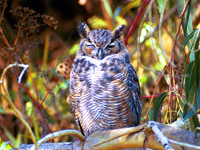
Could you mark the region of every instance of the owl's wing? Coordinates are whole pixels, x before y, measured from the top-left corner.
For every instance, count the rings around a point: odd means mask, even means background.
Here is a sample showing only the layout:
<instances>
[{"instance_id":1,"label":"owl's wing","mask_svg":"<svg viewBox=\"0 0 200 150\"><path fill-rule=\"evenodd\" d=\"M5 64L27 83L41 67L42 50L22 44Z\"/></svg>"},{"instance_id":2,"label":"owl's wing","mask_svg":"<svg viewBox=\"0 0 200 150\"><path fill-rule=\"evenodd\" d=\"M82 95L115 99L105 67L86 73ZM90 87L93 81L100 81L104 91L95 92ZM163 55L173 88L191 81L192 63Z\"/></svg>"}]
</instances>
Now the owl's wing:
<instances>
[{"instance_id":1,"label":"owl's wing","mask_svg":"<svg viewBox=\"0 0 200 150\"><path fill-rule=\"evenodd\" d=\"M84 136L84 132L83 130L78 116L80 115L76 113L79 113L75 110L79 109L77 108L78 104L76 104L80 102L79 97L81 97L79 90L81 89L76 86L79 84L77 80L75 80L79 78L78 77L76 73L74 72L74 68L73 68L70 74L71 78L70 76L69 88L70 86L70 94L68 98L69 100L71 110L75 117L75 121L78 126L79 129L82 133Z\"/></svg>"},{"instance_id":2,"label":"owl's wing","mask_svg":"<svg viewBox=\"0 0 200 150\"><path fill-rule=\"evenodd\" d=\"M129 60L126 60L127 63L127 61L129 62L127 66L128 68L128 85L129 89L132 94L132 109L135 120L135 125L139 125L140 121L140 117L142 112L142 106L140 100L141 102L140 97L141 93L140 88L138 77L135 70L131 64L130 64Z\"/></svg>"},{"instance_id":3,"label":"owl's wing","mask_svg":"<svg viewBox=\"0 0 200 150\"><path fill-rule=\"evenodd\" d=\"M87 59L83 57L77 57L74 61L73 67L70 74L70 78L69 89L70 89L69 98L70 107L75 117L75 121L83 135L87 135L92 129L90 129L93 123L92 122L92 113L88 110L92 103L91 102L90 88L91 84L92 84L90 79L91 75L92 74L88 73L93 68L94 64L92 63Z\"/></svg>"}]
</instances>

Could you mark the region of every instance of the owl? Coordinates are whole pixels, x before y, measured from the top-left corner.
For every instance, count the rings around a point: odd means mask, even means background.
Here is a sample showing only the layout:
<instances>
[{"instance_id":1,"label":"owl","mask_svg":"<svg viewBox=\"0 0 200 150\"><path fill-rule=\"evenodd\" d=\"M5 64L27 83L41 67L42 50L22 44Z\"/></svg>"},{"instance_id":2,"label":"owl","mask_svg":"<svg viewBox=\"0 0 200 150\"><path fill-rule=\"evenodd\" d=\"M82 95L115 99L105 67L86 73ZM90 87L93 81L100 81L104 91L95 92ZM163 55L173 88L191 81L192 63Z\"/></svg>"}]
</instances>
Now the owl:
<instances>
[{"instance_id":1,"label":"owl","mask_svg":"<svg viewBox=\"0 0 200 150\"><path fill-rule=\"evenodd\" d=\"M130 64L128 51L121 39L125 29L125 24L118 27L113 31L101 29L95 30L90 30L86 23L79 23L78 27L78 31L81 38L80 44L70 74L70 82L69 86L70 90L69 99L70 106L75 118L76 123L83 135L87 136L95 131L100 131L119 128L136 126L139 125L142 108L140 102L140 86L136 72L132 65Z\"/></svg>"}]
</instances>

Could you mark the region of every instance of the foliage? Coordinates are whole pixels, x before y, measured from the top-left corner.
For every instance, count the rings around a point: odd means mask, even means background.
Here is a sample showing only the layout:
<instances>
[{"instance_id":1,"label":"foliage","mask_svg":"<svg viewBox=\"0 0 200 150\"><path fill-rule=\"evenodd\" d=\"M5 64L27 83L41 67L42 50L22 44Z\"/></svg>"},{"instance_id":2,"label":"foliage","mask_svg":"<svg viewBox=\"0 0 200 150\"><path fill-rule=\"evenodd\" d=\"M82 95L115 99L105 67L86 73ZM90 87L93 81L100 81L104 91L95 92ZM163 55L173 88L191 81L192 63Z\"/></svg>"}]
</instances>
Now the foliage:
<instances>
[{"instance_id":1,"label":"foliage","mask_svg":"<svg viewBox=\"0 0 200 150\"><path fill-rule=\"evenodd\" d=\"M64 3L67 8L56 10L54 4L48 4L43 0L41 1L44 5L39 6L45 11L39 13L31 8L33 6L29 4L20 6L20 2L0 0L0 12L1 16L0 21L0 69L1 73L10 64L18 63L22 64L24 63L30 65L20 84L17 83L22 70L18 67L13 67L6 75L3 81L8 89L10 97L33 131L37 140L51 132L58 131L64 129L76 129L73 116L70 112L69 105L67 101L68 91L68 77L64 78L56 73L56 67L66 63L66 71L62 74L69 74L77 48L78 48L79 38L76 30L76 26L80 20L86 21L92 29L101 28L112 29L121 24L125 24L127 31L125 35L129 35L126 41L130 56L131 62L136 70L139 77L142 92L143 110L141 121L142 124L148 120L153 120L168 124L174 122L177 118L190 119L190 129L194 130L199 124L198 116L200 105L200 66L199 37L199 15L197 10L200 3L196 0L182 0L172 1L152 0L134 1L136 0L118 2L111 0L94 1L90 0L86 1L79 0L79 4L74 4L73 0L57 3L61 9ZM26 130L23 124L15 115L9 104L5 93L2 89L4 85L0 84L0 132L1 136L0 141L5 141L10 140L13 146L17 146L19 142L30 143L30 135ZM72 137L56 138L54 141L73 141ZM70 11L74 13L66 13L64 18L61 14L66 11ZM15 5L15 9L10 9ZM136 17L138 22L134 22ZM46 14L40 15L45 12Z\"/></svg>"}]
</instances>

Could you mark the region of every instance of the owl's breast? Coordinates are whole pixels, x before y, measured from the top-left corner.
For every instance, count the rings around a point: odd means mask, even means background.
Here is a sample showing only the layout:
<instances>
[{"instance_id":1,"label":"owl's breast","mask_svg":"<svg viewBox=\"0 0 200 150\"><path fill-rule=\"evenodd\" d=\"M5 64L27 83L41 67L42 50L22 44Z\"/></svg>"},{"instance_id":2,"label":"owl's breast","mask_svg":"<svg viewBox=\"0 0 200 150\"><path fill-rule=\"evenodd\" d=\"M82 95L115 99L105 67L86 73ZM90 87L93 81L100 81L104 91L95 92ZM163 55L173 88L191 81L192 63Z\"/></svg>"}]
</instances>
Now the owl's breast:
<instances>
[{"instance_id":1,"label":"owl's breast","mask_svg":"<svg viewBox=\"0 0 200 150\"><path fill-rule=\"evenodd\" d=\"M85 127L90 126L90 128L101 130L101 126L105 131L105 128L110 129L118 128L132 125L134 119L132 114L131 105L131 93L129 90L127 81L128 77L128 70L126 62L124 60L114 57L108 57L102 60L97 60L87 57L83 57L75 60L73 68L71 73L70 80L70 105L72 106L76 116L80 119L81 124Z\"/></svg>"},{"instance_id":2,"label":"owl's breast","mask_svg":"<svg viewBox=\"0 0 200 150\"><path fill-rule=\"evenodd\" d=\"M124 86L124 88L127 81L128 74L128 69L126 66L126 62L119 58L112 57L108 57L102 60L98 60L88 57L83 57L76 59L73 65L73 67L70 78L71 78L71 82L73 85L73 81L76 81L78 85L76 86L80 86L90 90L89 92L94 96L97 95L106 94L104 93L109 93L111 97L113 96L117 97L119 95L118 90Z\"/></svg>"}]
</instances>

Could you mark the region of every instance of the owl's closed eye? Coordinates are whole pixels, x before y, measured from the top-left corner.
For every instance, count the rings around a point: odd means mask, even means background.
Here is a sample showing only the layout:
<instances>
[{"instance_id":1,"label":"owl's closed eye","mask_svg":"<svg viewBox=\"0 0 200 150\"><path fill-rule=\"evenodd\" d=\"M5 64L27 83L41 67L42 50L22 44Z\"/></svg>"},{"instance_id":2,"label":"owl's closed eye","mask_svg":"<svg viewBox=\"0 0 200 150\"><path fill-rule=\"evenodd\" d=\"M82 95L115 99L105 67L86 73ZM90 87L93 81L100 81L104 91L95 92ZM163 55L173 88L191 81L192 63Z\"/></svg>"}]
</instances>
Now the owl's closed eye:
<instances>
[{"instance_id":1,"label":"owl's closed eye","mask_svg":"<svg viewBox=\"0 0 200 150\"><path fill-rule=\"evenodd\" d=\"M101 29L97 30L90 31L88 27L85 23L80 23L78 27L78 31L82 39L81 38L79 53L78 51L78 55L84 56L88 56L93 58L100 59L100 60L111 54L115 54L119 52L122 49L121 44L122 41L119 39L122 35L124 32L125 27L124 25L120 26L113 31Z\"/></svg>"}]
</instances>

